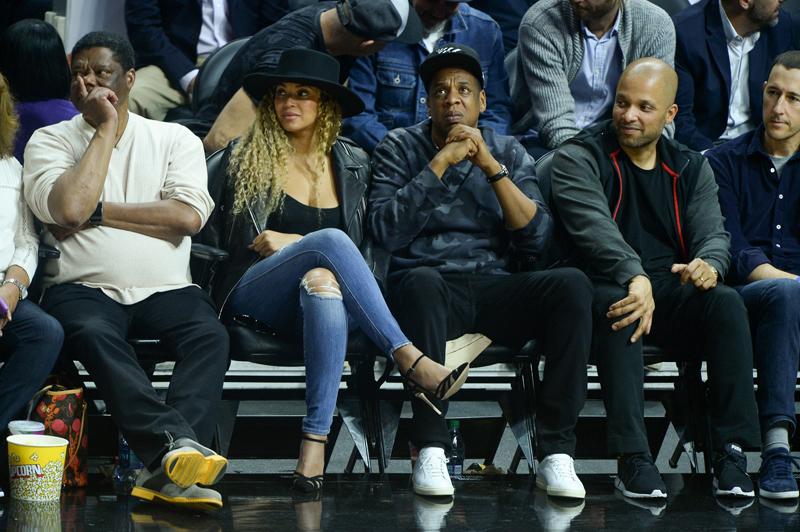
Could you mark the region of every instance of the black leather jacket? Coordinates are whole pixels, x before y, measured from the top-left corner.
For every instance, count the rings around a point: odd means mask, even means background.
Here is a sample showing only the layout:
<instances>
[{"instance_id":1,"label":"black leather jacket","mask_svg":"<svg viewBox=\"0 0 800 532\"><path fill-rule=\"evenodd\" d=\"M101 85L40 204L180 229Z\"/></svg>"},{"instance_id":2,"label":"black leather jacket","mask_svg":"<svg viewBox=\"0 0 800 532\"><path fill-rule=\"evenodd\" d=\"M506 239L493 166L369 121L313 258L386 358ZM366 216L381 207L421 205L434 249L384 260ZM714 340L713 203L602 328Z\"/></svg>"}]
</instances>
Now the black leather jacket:
<instances>
[{"instance_id":1,"label":"black leather jacket","mask_svg":"<svg viewBox=\"0 0 800 532\"><path fill-rule=\"evenodd\" d=\"M209 164L209 188L217 204L216 208L202 234L201 242L227 251L230 257L220 265L213 283L212 296L220 309L237 282L252 264L262 258L247 247L259 233L254 220L263 228L266 217L256 205L238 214L232 212L234 197L234 180L228 174L228 163L235 143L231 143L223 152L215 155L222 158L219 165ZM378 271L372 262L372 247L365 230L367 195L370 178L370 160L368 154L349 139L340 137L332 148L332 168L344 224L343 229L359 248L373 272Z\"/></svg>"}]
</instances>

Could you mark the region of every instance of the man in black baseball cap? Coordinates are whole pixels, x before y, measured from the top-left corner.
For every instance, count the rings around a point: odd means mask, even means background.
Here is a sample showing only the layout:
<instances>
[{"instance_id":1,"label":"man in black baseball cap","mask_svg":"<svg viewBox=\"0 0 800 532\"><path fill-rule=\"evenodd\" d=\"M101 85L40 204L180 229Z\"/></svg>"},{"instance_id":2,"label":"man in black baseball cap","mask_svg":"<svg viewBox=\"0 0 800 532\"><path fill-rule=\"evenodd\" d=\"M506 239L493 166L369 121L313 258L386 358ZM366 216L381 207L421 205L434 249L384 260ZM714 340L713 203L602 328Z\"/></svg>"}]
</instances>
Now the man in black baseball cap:
<instances>
[{"instance_id":1,"label":"man in black baseball cap","mask_svg":"<svg viewBox=\"0 0 800 532\"><path fill-rule=\"evenodd\" d=\"M551 217L537 184L534 160L516 139L479 124L480 113L487 108L479 57L470 47L450 44L435 50L420 66L420 75L426 86L429 119L415 125L391 130L374 149L368 224L378 245L392 254L388 275L388 297L394 316L411 341L436 362L445 363L445 343L466 333L480 333L502 344L519 347L534 338L547 358L543 383L537 391L536 429L538 458L537 485L553 496L583 499L586 492L574 469L575 425L586 396L586 370L592 334L592 287L586 275L575 268L556 268L540 271L521 271L541 261L553 235ZM413 491L424 496L448 496L455 492L446 469L446 450L451 445L444 419L414 398L411 440L420 451L412 475ZM436 405L446 414L446 401Z\"/></svg>"},{"instance_id":2,"label":"man in black baseball cap","mask_svg":"<svg viewBox=\"0 0 800 532\"><path fill-rule=\"evenodd\" d=\"M426 59L420 66L420 76L423 81L426 90L430 88L431 81L435 73L444 68L458 68L466 71L473 75L479 83L481 90L483 90L485 82L478 54L470 46L455 44L440 47L426 58Z\"/></svg>"},{"instance_id":3,"label":"man in black baseball cap","mask_svg":"<svg viewBox=\"0 0 800 532\"><path fill-rule=\"evenodd\" d=\"M388 42L396 40L400 42L418 42L422 37L422 25L409 0L340 0L319 2L290 13L274 24L256 33L234 57L222 76L210 98L201 107L196 116L195 134L206 134L204 142L207 153L223 147L232 139L239 136L250 127L255 116L255 105L242 88L244 76L257 72L268 72L274 69L282 52L291 48L308 48L340 57L342 81L346 78L355 56L369 55L379 50ZM207 124L205 132L201 126Z\"/></svg>"}]
</instances>

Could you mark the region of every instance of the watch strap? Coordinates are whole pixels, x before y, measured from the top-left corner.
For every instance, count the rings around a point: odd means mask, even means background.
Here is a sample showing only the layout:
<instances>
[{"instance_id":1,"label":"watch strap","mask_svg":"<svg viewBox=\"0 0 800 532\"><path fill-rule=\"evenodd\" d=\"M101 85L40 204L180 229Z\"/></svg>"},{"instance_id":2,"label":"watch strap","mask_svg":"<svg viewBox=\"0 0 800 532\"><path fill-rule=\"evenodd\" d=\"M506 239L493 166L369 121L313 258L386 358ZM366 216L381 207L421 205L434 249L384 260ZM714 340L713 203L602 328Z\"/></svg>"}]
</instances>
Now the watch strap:
<instances>
[{"instance_id":1,"label":"watch strap","mask_svg":"<svg viewBox=\"0 0 800 532\"><path fill-rule=\"evenodd\" d=\"M21 301L27 297L27 288L20 280L13 278L7 278L3 280L2 285L3 286L10 284L16 286L19 291L19 300Z\"/></svg>"},{"instance_id":2,"label":"watch strap","mask_svg":"<svg viewBox=\"0 0 800 532\"><path fill-rule=\"evenodd\" d=\"M504 164L500 163L500 171L496 174L492 176L487 176L487 182L491 184L496 182L504 178L509 176L509 172L507 168Z\"/></svg>"},{"instance_id":3,"label":"watch strap","mask_svg":"<svg viewBox=\"0 0 800 532\"><path fill-rule=\"evenodd\" d=\"M94 211L91 215L89 219L89 223L94 226L101 225L103 220L103 202L99 200Z\"/></svg>"}]
</instances>

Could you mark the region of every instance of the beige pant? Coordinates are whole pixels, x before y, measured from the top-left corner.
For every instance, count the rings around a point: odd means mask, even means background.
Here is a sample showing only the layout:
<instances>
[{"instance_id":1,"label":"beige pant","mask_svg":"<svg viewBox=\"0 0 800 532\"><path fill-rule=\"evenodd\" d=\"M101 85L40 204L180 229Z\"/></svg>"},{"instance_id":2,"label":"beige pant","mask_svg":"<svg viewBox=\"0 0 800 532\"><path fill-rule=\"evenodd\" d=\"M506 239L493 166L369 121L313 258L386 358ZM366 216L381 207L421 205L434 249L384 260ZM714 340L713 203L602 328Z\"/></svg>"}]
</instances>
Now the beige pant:
<instances>
[{"instance_id":1,"label":"beige pant","mask_svg":"<svg viewBox=\"0 0 800 532\"><path fill-rule=\"evenodd\" d=\"M133 112L147 118L162 121L169 110L180 105L188 104L188 99L182 91L177 90L172 86L162 70L158 66L150 65L136 71L136 79L129 98L129 109Z\"/></svg>"}]
</instances>

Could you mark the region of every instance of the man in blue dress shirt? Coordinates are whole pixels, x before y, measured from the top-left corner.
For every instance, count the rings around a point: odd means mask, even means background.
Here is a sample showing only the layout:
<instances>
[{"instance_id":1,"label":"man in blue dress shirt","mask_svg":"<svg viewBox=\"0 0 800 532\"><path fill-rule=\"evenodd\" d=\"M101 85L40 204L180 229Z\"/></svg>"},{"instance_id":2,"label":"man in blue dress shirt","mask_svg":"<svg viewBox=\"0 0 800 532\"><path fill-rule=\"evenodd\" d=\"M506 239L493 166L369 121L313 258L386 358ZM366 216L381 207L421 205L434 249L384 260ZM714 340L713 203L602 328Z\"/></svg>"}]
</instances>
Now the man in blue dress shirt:
<instances>
[{"instance_id":1,"label":"man in blue dress shirt","mask_svg":"<svg viewBox=\"0 0 800 532\"><path fill-rule=\"evenodd\" d=\"M499 26L490 16L467 5L468 0L413 0L413 5L423 24L425 35L420 42L412 44L393 42L374 55L358 59L350 71L349 87L365 101L366 111L343 122L343 133L371 153L389 130L411 126L428 118L427 105L427 93L418 73L420 65L433 50L450 43L466 45L476 50L481 60L481 66L486 84L487 108L480 116L481 124L492 128L498 133L507 135L511 117L511 107L507 74L503 65L504 55L503 38Z\"/></svg>"},{"instance_id":2,"label":"man in blue dress shirt","mask_svg":"<svg viewBox=\"0 0 800 532\"><path fill-rule=\"evenodd\" d=\"M776 58L763 89L763 125L707 152L719 186L719 200L725 219L725 226L731 235L731 268L728 283L736 286L748 310L753 334L755 360L758 373L758 402L761 428L764 435L762 461L759 477L760 496L775 499L798 498L798 486L792 474L789 438L796 425L794 398L800 348L800 202L800 55L798 51L784 52Z\"/></svg>"}]
</instances>

